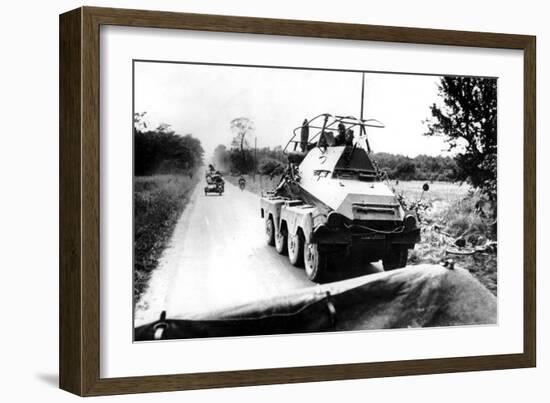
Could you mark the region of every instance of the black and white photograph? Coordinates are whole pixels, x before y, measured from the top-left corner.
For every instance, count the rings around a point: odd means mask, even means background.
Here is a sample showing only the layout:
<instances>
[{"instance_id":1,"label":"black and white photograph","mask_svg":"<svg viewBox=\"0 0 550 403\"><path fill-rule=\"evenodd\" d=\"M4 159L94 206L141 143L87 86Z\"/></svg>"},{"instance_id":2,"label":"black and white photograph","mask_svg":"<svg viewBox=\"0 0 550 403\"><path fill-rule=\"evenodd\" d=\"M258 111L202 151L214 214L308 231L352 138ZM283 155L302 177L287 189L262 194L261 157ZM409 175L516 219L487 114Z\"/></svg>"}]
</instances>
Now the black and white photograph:
<instances>
[{"instance_id":1,"label":"black and white photograph","mask_svg":"<svg viewBox=\"0 0 550 403\"><path fill-rule=\"evenodd\" d=\"M192 61L133 60L133 316L135 341L398 329L457 326L497 325L497 77L461 76L285 67L196 63Z\"/></svg>"}]
</instances>

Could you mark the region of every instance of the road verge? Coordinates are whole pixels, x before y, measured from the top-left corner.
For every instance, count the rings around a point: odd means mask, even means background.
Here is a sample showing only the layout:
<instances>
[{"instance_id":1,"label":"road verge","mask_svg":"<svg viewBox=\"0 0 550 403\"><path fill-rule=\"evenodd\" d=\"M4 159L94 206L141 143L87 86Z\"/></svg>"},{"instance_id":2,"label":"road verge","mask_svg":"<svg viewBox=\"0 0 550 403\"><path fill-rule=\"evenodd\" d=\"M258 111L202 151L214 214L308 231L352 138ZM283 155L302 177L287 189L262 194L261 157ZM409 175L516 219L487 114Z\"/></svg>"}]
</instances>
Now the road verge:
<instances>
[{"instance_id":1,"label":"road verge","mask_svg":"<svg viewBox=\"0 0 550 403\"><path fill-rule=\"evenodd\" d=\"M157 268L159 258L170 239L178 219L189 201L192 192L199 181L199 174L191 176L185 175L160 175L135 177L134 184L134 306L137 304L147 287L153 271Z\"/></svg>"}]
</instances>

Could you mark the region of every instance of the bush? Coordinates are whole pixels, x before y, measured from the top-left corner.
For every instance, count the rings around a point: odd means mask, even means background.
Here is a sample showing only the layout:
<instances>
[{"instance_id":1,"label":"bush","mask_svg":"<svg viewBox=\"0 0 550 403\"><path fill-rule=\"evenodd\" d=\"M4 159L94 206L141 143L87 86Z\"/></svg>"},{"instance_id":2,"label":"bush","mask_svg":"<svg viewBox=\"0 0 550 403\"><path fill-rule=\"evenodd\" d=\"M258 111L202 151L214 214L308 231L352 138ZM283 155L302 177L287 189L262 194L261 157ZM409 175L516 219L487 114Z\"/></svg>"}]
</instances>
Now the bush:
<instances>
[{"instance_id":1,"label":"bush","mask_svg":"<svg viewBox=\"0 0 550 403\"><path fill-rule=\"evenodd\" d=\"M448 207L437 212L431 218L444 226L446 231L456 238L460 237L465 238L472 236L481 237L485 239L489 239L496 240L496 222L492 217L492 212L484 212L480 207L486 200L485 196L479 191L474 191L463 199L452 202Z\"/></svg>"},{"instance_id":2,"label":"bush","mask_svg":"<svg viewBox=\"0 0 550 403\"><path fill-rule=\"evenodd\" d=\"M414 249L410 250L408 264L430 263L437 264L447 259L452 259L456 262L457 266L468 270L495 295L497 294L497 256L495 252L477 253L473 255L446 255L447 248L454 247L455 239L460 238L465 240L467 247L481 246L489 240L496 241L496 222L489 218L490 214L483 214L479 208L480 201L486 200L479 190L471 193L464 198L450 202L440 201L434 201L431 206L426 209L422 215L423 221L421 233L421 242L415 245Z\"/></svg>"},{"instance_id":3,"label":"bush","mask_svg":"<svg viewBox=\"0 0 550 403\"><path fill-rule=\"evenodd\" d=\"M134 174L140 176L144 175L185 173L192 172L202 165L204 151L199 140L190 135L181 136L172 131L168 131L163 126L156 130L144 132L136 129L134 131Z\"/></svg>"},{"instance_id":4,"label":"bush","mask_svg":"<svg viewBox=\"0 0 550 403\"><path fill-rule=\"evenodd\" d=\"M270 158L264 158L259 165L259 173L263 175L267 175L271 176L283 174L285 168L281 162L277 160Z\"/></svg>"}]
</instances>

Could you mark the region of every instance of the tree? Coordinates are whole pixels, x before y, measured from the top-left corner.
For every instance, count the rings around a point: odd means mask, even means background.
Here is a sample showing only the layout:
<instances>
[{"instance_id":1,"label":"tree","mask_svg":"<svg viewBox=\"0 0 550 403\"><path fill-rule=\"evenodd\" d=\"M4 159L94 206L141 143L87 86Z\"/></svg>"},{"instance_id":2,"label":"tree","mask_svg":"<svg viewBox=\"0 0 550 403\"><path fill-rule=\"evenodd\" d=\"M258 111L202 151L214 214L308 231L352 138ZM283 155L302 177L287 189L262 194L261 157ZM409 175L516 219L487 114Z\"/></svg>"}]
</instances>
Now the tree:
<instances>
[{"instance_id":1,"label":"tree","mask_svg":"<svg viewBox=\"0 0 550 403\"><path fill-rule=\"evenodd\" d=\"M214 152L213 161L215 165L215 166L220 167L217 169L223 170L227 170L229 167L229 160L227 148L225 145L221 144L215 148Z\"/></svg>"},{"instance_id":2,"label":"tree","mask_svg":"<svg viewBox=\"0 0 550 403\"><path fill-rule=\"evenodd\" d=\"M147 112L138 112L134 113L134 129L142 132L148 129L148 126L146 121L146 117Z\"/></svg>"},{"instance_id":3,"label":"tree","mask_svg":"<svg viewBox=\"0 0 550 403\"><path fill-rule=\"evenodd\" d=\"M239 148L242 153L244 148L248 146L246 135L254 131L254 122L250 119L246 117L240 117L232 120L230 124L231 129L235 136L232 142L232 147Z\"/></svg>"},{"instance_id":4,"label":"tree","mask_svg":"<svg viewBox=\"0 0 550 403\"><path fill-rule=\"evenodd\" d=\"M235 148L234 148L229 151L228 155L230 168L231 171L243 174L246 173L253 172L254 168L254 160L252 152L246 148L242 152Z\"/></svg>"},{"instance_id":5,"label":"tree","mask_svg":"<svg viewBox=\"0 0 550 403\"><path fill-rule=\"evenodd\" d=\"M416 165L412 160L408 159L399 163L396 168L394 172L391 173L392 178L400 178L404 180L411 180L415 178L416 172Z\"/></svg>"},{"instance_id":6,"label":"tree","mask_svg":"<svg viewBox=\"0 0 550 403\"><path fill-rule=\"evenodd\" d=\"M148 127L143 118L146 113L139 113L134 115L134 169L135 175L148 175L166 173L181 173L191 175L198 167L202 165L204 152L200 140L189 134L182 136L177 134L171 129L169 124L162 123L154 130L144 130Z\"/></svg>"},{"instance_id":7,"label":"tree","mask_svg":"<svg viewBox=\"0 0 550 403\"><path fill-rule=\"evenodd\" d=\"M248 147L247 135L248 135L254 131L254 122L250 119L246 117L240 117L234 119L230 122L230 126L233 133L234 133L234 137L232 141L232 146L235 150L237 147L240 151L240 157L239 157L242 161L236 163L236 165L239 165L241 172L247 172L249 168L249 164L247 163L246 158L245 147Z\"/></svg>"},{"instance_id":8,"label":"tree","mask_svg":"<svg viewBox=\"0 0 550 403\"><path fill-rule=\"evenodd\" d=\"M426 121L428 128L427 136L437 135L445 136L451 150L456 149L460 150L456 156L457 170L457 179L468 181L473 187L478 188L492 201L496 201L496 174L497 130L497 80L490 78L464 77L442 77L439 86L439 94L442 98L443 105L431 105L431 118Z\"/></svg>"}]
</instances>

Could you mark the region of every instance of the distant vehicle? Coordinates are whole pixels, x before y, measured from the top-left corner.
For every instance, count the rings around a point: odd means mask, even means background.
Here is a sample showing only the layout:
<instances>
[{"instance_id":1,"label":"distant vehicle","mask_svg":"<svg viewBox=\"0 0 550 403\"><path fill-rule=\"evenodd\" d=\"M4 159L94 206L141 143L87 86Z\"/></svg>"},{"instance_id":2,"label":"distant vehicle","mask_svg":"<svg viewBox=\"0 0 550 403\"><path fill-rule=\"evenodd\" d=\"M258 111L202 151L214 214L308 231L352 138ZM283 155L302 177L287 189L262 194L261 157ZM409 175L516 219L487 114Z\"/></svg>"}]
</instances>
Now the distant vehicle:
<instances>
[{"instance_id":1,"label":"distant vehicle","mask_svg":"<svg viewBox=\"0 0 550 403\"><path fill-rule=\"evenodd\" d=\"M244 190L246 185L246 180L242 175L239 179L238 184L239 182L239 188L242 190Z\"/></svg>"},{"instance_id":2,"label":"distant vehicle","mask_svg":"<svg viewBox=\"0 0 550 403\"><path fill-rule=\"evenodd\" d=\"M224 184L225 182L222 175L218 170L214 172L206 172L206 181L207 183L204 189L205 196L211 193L216 193L221 196L224 191Z\"/></svg>"},{"instance_id":3,"label":"distant vehicle","mask_svg":"<svg viewBox=\"0 0 550 403\"><path fill-rule=\"evenodd\" d=\"M397 197L383 179L383 174L369 157L370 149L366 133L366 127L384 128L383 124L373 119L358 119L351 116L335 116L325 113L308 120L294 130L294 135L285 148L289 164L286 172L275 190L264 194L261 200L261 216L265 221L265 233L267 244L274 245L278 253L288 255L291 264L298 266L304 265L307 275L312 281L321 282L332 269L349 266L342 261L350 259L356 262L373 262L381 259L385 270L391 270L407 266L408 251L421 239L416 211L405 211ZM315 135L309 136L309 129L316 129ZM353 129L360 131L356 138Z\"/></svg>"}]
</instances>

